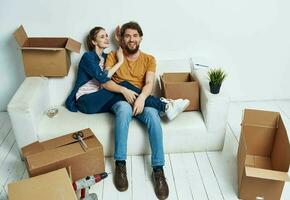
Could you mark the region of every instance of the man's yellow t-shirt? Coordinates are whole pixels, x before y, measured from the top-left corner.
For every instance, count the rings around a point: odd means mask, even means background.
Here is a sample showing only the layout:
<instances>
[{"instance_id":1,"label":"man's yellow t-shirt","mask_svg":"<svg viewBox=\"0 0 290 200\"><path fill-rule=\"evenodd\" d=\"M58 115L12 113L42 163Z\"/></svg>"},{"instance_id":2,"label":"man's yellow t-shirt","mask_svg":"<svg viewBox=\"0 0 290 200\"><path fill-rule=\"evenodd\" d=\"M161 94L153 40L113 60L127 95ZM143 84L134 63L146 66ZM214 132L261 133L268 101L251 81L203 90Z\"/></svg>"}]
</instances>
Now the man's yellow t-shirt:
<instances>
[{"instance_id":1,"label":"man's yellow t-shirt","mask_svg":"<svg viewBox=\"0 0 290 200\"><path fill-rule=\"evenodd\" d=\"M145 84L146 72L150 71L155 73L156 69L156 62L154 57L150 55L140 52L140 54L136 61L130 61L125 58L123 63L121 66L112 77L112 80L118 83L122 82L123 81L127 81L137 87L141 89L143 88ZM117 63L117 59L116 52L112 52L107 56L106 63L106 69L110 69L111 68Z\"/></svg>"}]
</instances>

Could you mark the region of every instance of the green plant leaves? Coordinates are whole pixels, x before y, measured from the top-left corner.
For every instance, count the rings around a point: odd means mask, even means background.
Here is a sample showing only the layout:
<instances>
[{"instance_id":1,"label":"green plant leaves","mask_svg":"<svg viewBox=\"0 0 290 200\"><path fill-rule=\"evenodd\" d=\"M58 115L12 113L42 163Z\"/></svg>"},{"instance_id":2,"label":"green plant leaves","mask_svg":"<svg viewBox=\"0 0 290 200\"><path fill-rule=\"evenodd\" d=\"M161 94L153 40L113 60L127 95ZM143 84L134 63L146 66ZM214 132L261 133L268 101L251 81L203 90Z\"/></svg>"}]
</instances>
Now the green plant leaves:
<instances>
[{"instance_id":1,"label":"green plant leaves","mask_svg":"<svg viewBox=\"0 0 290 200\"><path fill-rule=\"evenodd\" d=\"M208 78L212 85L221 85L224 80L225 79L227 75L224 70L223 70L220 68L213 68L209 70L207 74L208 76Z\"/></svg>"}]
</instances>

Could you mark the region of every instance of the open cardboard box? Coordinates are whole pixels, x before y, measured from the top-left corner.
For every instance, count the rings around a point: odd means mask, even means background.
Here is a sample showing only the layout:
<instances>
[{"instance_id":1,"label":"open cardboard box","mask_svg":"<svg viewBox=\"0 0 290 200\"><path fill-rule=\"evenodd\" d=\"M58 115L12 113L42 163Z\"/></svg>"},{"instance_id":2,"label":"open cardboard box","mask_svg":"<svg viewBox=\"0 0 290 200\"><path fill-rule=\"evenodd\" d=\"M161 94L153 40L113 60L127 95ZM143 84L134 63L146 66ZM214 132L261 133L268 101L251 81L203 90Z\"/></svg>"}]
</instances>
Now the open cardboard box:
<instances>
[{"instance_id":1,"label":"open cardboard box","mask_svg":"<svg viewBox=\"0 0 290 200\"><path fill-rule=\"evenodd\" d=\"M288 174L290 159L290 148L288 135L280 115L278 112L273 112L257 110L245 109L242 123L240 139L238 151L238 180L239 198L245 200L254 200L258 197L271 200L279 200L284 186L285 181L290 181Z\"/></svg>"},{"instance_id":2,"label":"open cardboard box","mask_svg":"<svg viewBox=\"0 0 290 200\"><path fill-rule=\"evenodd\" d=\"M37 76L58 77L65 76L68 74L71 63L70 58L70 51L79 53L81 45L80 43L70 38L62 37L64 38L40 37L28 37L22 25L14 32L14 37L21 48L23 59L24 69L26 76Z\"/></svg>"},{"instance_id":3,"label":"open cardboard box","mask_svg":"<svg viewBox=\"0 0 290 200\"><path fill-rule=\"evenodd\" d=\"M180 99L178 98L186 99L190 100L190 104L185 111L199 110L199 84L193 77L190 73L164 73L164 74L160 76L161 85L162 91L161 89L162 94L165 98L172 99Z\"/></svg>"},{"instance_id":4,"label":"open cardboard box","mask_svg":"<svg viewBox=\"0 0 290 200\"><path fill-rule=\"evenodd\" d=\"M69 200L77 200L77 197L73 188L71 180L68 175L67 171L63 168L52 172L31 178L18 181L18 182L8 184L8 199L11 200L58 200L62 199Z\"/></svg>"},{"instance_id":5,"label":"open cardboard box","mask_svg":"<svg viewBox=\"0 0 290 200\"><path fill-rule=\"evenodd\" d=\"M43 142L35 142L29 145L22 148L22 155L24 156L29 176L31 177L46 173L54 170L66 167L71 167L71 172L72 180L75 181L91 175L103 173L105 171L104 162L104 157L102 144L98 140L95 136L91 129L86 129L82 130L83 134L84 134L83 139L88 147L84 150L81 146L79 142L72 137L73 133L69 134Z\"/></svg>"}]
</instances>

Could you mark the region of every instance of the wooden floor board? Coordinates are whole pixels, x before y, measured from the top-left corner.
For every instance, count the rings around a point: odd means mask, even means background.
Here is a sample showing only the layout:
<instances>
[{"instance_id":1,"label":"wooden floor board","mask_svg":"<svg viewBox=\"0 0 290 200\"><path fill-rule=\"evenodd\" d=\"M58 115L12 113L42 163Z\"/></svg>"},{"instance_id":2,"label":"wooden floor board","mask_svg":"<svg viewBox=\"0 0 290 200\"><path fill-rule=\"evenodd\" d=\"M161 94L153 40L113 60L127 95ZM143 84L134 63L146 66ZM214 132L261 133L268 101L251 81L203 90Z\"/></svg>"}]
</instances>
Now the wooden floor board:
<instances>
[{"instance_id":1,"label":"wooden floor board","mask_svg":"<svg viewBox=\"0 0 290 200\"><path fill-rule=\"evenodd\" d=\"M177 154L170 154L170 158L172 167L172 170L175 182L177 195L180 200L192 199L196 199L207 200L208 198L203 181L198 168L195 158L193 153L181 153Z\"/></svg>"},{"instance_id":2,"label":"wooden floor board","mask_svg":"<svg viewBox=\"0 0 290 200\"><path fill-rule=\"evenodd\" d=\"M0 186L0 200L7 200L8 196L7 198L7 194L3 186Z\"/></svg>"},{"instance_id":3,"label":"wooden floor board","mask_svg":"<svg viewBox=\"0 0 290 200\"><path fill-rule=\"evenodd\" d=\"M168 185L169 189L169 195L168 199L170 200L174 200L178 199L177 194L176 187L175 183L174 176L172 169L172 164L169 153L168 155L167 153L165 156L165 162L164 171Z\"/></svg>"},{"instance_id":4,"label":"wooden floor board","mask_svg":"<svg viewBox=\"0 0 290 200\"><path fill-rule=\"evenodd\" d=\"M7 112L0 112L0 131L2 127L6 122L7 124L7 122L9 118L9 117Z\"/></svg>"},{"instance_id":5,"label":"wooden floor board","mask_svg":"<svg viewBox=\"0 0 290 200\"><path fill-rule=\"evenodd\" d=\"M220 200L224 199L220 189L219 182L218 184L216 176L214 173L211 166L207 156L206 153L207 152L197 152L199 153L194 153L197 163L203 182L205 186L207 195L209 200Z\"/></svg>"},{"instance_id":6,"label":"wooden floor board","mask_svg":"<svg viewBox=\"0 0 290 200\"><path fill-rule=\"evenodd\" d=\"M214 171L216 176L223 195L224 199L229 200L233 200L238 199L237 196L238 192L237 185L237 152L238 144L234 135L229 128L227 130L224 147L223 151L209 152L207 152L208 157L210 161L212 168Z\"/></svg>"},{"instance_id":7,"label":"wooden floor board","mask_svg":"<svg viewBox=\"0 0 290 200\"><path fill-rule=\"evenodd\" d=\"M18 148L16 144L15 142L13 145L2 164L4 166L0 168L0 175L1 179L0 180L0 184L3 185L7 184L8 179L11 173L14 173L14 168L16 167L18 163L22 163L21 159L18 158L17 154Z\"/></svg>"},{"instance_id":8,"label":"wooden floor board","mask_svg":"<svg viewBox=\"0 0 290 200\"><path fill-rule=\"evenodd\" d=\"M150 161L150 157L146 156L132 156L132 180L130 183L132 186L132 199L138 199L142 200L153 199L151 200L157 199L154 194L154 189L151 180L151 172Z\"/></svg>"},{"instance_id":9,"label":"wooden floor board","mask_svg":"<svg viewBox=\"0 0 290 200\"><path fill-rule=\"evenodd\" d=\"M4 121L0 129L0 149L1 147L1 146L4 141L9 134L12 130L11 129L11 123L9 119L7 118L5 119L4 120Z\"/></svg>"}]
</instances>

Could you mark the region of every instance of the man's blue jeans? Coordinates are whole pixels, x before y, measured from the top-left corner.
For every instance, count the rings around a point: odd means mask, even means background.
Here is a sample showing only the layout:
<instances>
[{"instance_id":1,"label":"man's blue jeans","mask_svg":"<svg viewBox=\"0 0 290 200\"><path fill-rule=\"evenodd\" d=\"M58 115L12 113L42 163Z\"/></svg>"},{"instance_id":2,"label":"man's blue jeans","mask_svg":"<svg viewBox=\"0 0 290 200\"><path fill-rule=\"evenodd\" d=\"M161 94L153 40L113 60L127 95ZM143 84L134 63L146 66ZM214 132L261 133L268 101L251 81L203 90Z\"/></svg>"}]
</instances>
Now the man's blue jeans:
<instances>
[{"instance_id":1,"label":"man's blue jeans","mask_svg":"<svg viewBox=\"0 0 290 200\"><path fill-rule=\"evenodd\" d=\"M163 138L162 127L161 129L160 118L157 110L151 107L145 107L142 113L136 116L137 120L146 125L148 132L150 145L152 154L151 159L151 164L154 168L154 166L163 166L164 164ZM127 152L127 143L129 124L133 116L132 111L132 107L128 102L124 101L119 101L112 106L112 110L115 114L115 145L114 160L126 160Z\"/></svg>"}]
</instances>

